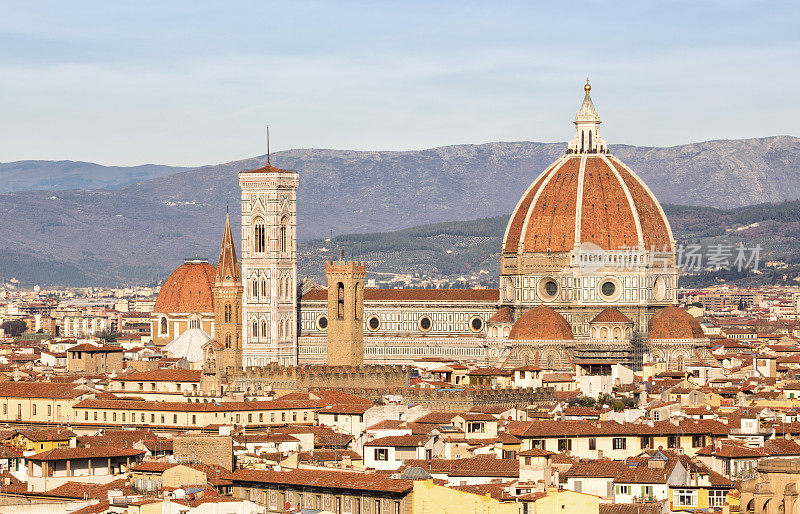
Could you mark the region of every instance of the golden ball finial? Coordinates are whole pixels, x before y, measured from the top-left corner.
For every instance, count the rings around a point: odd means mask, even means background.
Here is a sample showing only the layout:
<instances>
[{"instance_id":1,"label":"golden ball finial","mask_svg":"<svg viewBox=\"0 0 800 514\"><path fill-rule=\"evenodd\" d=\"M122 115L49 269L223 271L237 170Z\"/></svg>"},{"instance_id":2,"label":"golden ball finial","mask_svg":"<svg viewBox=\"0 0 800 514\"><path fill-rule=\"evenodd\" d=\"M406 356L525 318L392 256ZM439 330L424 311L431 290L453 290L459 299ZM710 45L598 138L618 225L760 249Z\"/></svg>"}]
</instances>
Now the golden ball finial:
<instances>
[{"instance_id":1,"label":"golden ball finial","mask_svg":"<svg viewBox=\"0 0 800 514\"><path fill-rule=\"evenodd\" d=\"M587 77L586 82L586 86L585 84L584 89L588 94L591 90L591 86L589 83L589 78Z\"/></svg>"}]
</instances>

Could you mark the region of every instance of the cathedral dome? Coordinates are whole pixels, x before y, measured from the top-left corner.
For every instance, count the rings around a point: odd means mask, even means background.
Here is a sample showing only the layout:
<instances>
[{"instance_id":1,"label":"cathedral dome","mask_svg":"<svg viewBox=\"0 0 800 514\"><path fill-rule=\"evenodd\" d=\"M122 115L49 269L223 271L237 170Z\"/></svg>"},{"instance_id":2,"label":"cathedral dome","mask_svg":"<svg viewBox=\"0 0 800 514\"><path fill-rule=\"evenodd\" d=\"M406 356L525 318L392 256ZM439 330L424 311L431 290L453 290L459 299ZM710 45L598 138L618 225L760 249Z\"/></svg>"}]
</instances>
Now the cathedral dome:
<instances>
[{"instance_id":1,"label":"cathedral dome","mask_svg":"<svg viewBox=\"0 0 800 514\"><path fill-rule=\"evenodd\" d=\"M641 246L648 250L673 251L673 240L668 221L655 196L638 176L618 159L608 153L607 143L599 137L600 120L593 105L587 87L584 101L576 117L576 136L570 143L566 154L553 163L537 177L519 201L508 223L502 247L503 253L567 252L584 243L590 243L603 250L616 250Z\"/></svg>"},{"instance_id":2,"label":"cathedral dome","mask_svg":"<svg viewBox=\"0 0 800 514\"><path fill-rule=\"evenodd\" d=\"M570 340L574 339L571 327L564 317L553 309L543 306L539 306L530 310L524 314L516 321L512 327L509 335L509 339L514 340Z\"/></svg>"},{"instance_id":3,"label":"cathedral dome","mask_svg":"<svg viewBox=\"0 0 800 514\"><path fill-rule=\"evenodd\" d=\"M164 281L157 298L153 311L159 313L213 313L213 295L212 290L216 269L205 260L197 259L188 259L179 267Z\"/></svg>"},{"instance_id":4,"label":"cathedral dome","mask_svg":"<svg viewBox=\"0 0 800 514\"><path fill-rule=\"evenodd\" d=\"M701 339L706 337L699 322L686 311L678 307L672 306L668 306L654 313L649 323L649 339L654 340L672 340Z\"/></svg>"},{"instance_id":5,"label":"cathedral dome","mask_svg":"<svg viewBox=\"0 0 800 514\"><path fill-rule=\"evenodd\" d=\"M502 247L504 253L531 252L564 252L573 250L576 244L591 243L604 250L615 250L640 246L668 251L672 250L672 235L667 219L654 195L634 172L613 156L601 154L568 154L559 159L537 178L519 202L509 221Z\"/></svg>"}]
</instances>

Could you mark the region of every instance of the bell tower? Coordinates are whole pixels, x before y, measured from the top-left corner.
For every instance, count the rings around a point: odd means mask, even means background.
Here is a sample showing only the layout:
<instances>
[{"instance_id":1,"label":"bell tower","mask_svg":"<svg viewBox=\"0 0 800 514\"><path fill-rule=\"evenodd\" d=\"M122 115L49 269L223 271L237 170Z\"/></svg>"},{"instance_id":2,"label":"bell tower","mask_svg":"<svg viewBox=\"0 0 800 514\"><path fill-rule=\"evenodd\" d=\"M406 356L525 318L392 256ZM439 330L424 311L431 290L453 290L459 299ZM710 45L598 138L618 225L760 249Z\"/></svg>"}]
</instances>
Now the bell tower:
<instances>
[{"instance_id":1,"label":"bell tower","mask_svg":"<svg viewBox=\"0 0 800 514\"><path fill-rule=\"evenodd\" d=\"M261 366L271 363L294 366L297 362L297 278L296 197L298 185L298 176L297 172L276 168L268 162L265 167L239 173L242 215L242 282L244 289L242 309L243 366Z\"/></svg>"},{"instance_id":2,"label":"bell tower","mask_svg":"<svg viewBox=\"0 0 800 514\"><path fill-rule=\"evenodd\" d=\"M239 265L233 239L229 213L226 213L226 221L216 273L214 284L212 288L214 299L215 338L221 347L216 353L216 371L218 377L229 377L242 371L242 302L243 290Z\"/></svg>"},{"instance_id":3,"label":"bell tower","mask_svg":"<svg viewBox=\"0 0 800 514\"><path fill-rule=\"evenodd\" d=\"M327 347L327 365L361 366L363 362L363 333L364 281L366 270L364 262L326 262L326 273L328 284L327 304L328 308Z\"/></svg>"}]
</instances>

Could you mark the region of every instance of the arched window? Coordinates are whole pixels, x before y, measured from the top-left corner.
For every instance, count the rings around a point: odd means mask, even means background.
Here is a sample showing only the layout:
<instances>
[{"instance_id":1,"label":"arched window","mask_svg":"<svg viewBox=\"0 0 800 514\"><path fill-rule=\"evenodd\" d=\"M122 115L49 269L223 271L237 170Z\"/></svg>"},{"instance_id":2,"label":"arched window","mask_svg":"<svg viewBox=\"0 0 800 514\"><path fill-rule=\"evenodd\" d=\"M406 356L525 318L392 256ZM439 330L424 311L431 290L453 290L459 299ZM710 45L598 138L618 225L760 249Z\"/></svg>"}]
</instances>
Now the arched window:
<instances>
[{"instance_id":1,"label":"arched window","mask_svg":"<svg viewBox=\"0 0 800 514\"><path fill-rule=\"evenodd\" d=\"M261 327L262 337L266 339L267 337L268 332L267 328L267 324L266 320L262 320L261 325Z\"/></svg>"},{"instance_id":2,"label":"arched window","mask_svg":"<svg viewBox=\"0 0 800 514\"><path fill-rule=\"evenodd\" d=\"M231 348L231 337L230 335L226 335L225 342L225 348Z\"/></svg>"},{"instance_id":3,"label":"arched window","mask_svg":"<svg viewBox=\"0 0 800 514\"><path fill-rule=\"evenodd\" d=\"M344 284L340 281L337 286L337 319L344 319Z\"/></svg>"},{"instance_id":4,"label":"arched window","mask_svg":"<svg viewBox=\"0 0 800 514\"><path fill-rule=\"evenodd\" d=\"M252 327L253 334L252 335L253 339L256 340L258 339L258 322L256 321L254 321Z\"/></svg>"},{"instance_id":5,"label":"arched window","mask_svg":"<svg viewBox=\"0 0 800 514\"><path fill-rule=\"evenodd\" d=\"M167 319L166 317L162 317L160 323L160 333L165 336L168 332L168 324Z\"/></svg>"},{"instance_id":6,"label":"arched window","mask_svg":"<svg viewBox=\"0 0 800 514\"><path fill-rule=\"evenodd\" d=\"M265 278L261 280L261 292L263 297L266 298L268 297L268 292L267 281Z\"/></svg>"},{"instance_id":7,"label":"arched window","mask_svg":"<svg viewBox=\"0 0 800 514\"><path fill-rule=\"evenodd\" d=\"M279 339L283 339L283 325L282 321L278 320L278 337Z\"/></svg>"},{"instance_id":8,"label":"arched window","mask_svg":"<svg viewBox=\"0 0 800 514\"><path fill-rule=\"evenodd\" d=\"M616 340L621 339L622 333L622 331L620 327L615 327L613 332L615 341Z\"/></svg>"},{"instance_id":9,"label":"arched window","mask_svg":"<svg viewBox=\"0 0 800 514\"><path fill-rule=\"evenodd\" d=\"M281 253L286 253L288 250L288 220L286 216L281 219L279 232L280 248Z\"/></svg>"},{"instance_id":10,"label":"arched window","mask_svg":"<svg viewBox=\"0 0 800 514\"><path fill-rule=\"evenodd\" d=\"M583 131L581 131L581 151L583 154L584 150L584 142L585 132Z\"/></svg>"},{"instance_id":11,"label":"arched window","mask_svg":"<svg viewBox=\"0 0 800 514\"><path fill-rule=\"evenodd\" d=\"M227 303L226 303L224 307L224 323L230 323L232 319L232 311L231 304Z\"/></svg>"},{"instance_id":12,"label":"arched window","mask_svg":"<svg viewBox=\"0 0 800 514\"><path fill-rule=\"evenodd\" d=\"M592 131L589 131L588 142L588 147L591 152L592 144Z\"/></svg>"},{"instance_id":13,"label":"arched window","mask_svg":"<svg viewBox=\"0 0 800 514\"><path fill-rule=\"evenodd\" d=\"M602 327L600 331L600 337L603 339L608 339L609 337L608 328L606 327Z\"/></svg>"},{"instance_id":14,"label":"arched window","mask_svg":"<svg viewBox=\"0 0 800 514\"><path fill-rule=\"evenodd\" d=\"M254 298L258 298L259 294L258 285L258 281L257 279L253 279L252 285L252 289L251 293L253 297Z\"/></svg>"},{"instance_id":15,"label":"arched window","mask_svg":"<svg viewBox=\"0 0 800 514\"><path fill-rule=\"evenodd\" d=\"M259 218L257 218L254 224L254 251L257 253L263 253L265 250L265 244L266 236L264 222Z\"/></svg>"}]
</instances>

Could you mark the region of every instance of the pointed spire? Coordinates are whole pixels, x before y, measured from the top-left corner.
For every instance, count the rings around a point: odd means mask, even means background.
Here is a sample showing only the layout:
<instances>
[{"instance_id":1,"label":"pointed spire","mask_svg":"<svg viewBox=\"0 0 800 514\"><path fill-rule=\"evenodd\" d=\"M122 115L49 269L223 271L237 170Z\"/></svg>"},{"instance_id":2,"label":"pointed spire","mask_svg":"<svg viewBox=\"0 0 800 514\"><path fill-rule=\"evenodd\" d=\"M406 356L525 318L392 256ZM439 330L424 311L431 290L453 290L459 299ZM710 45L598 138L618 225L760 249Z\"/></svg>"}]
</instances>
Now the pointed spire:
<instances>
[{"instance_id":1,"label":"pointed spire","mask_svg":"<svg viewBox=\"0 0 800 514\"><path fill-rule=\"evenodd\" d=\"M576 115L576 122L600 122L599 116L594 106L590 96L591 87L587 76L587 81L584 87L585 95L582 105Z\"/></svg>"},{"instance_id":2,"label":"pointed spire","mask_svg":"<svg viewBox=\"0 0 800 514\"><path fill-rule=\"evenodd\" d=\"M227 281L239 281L240 277L240 271L236 252L233 241L234 241L230 224L230 215L226 211L226 221L217 269L216 282Z\"/></svg>"}]
</instances>

